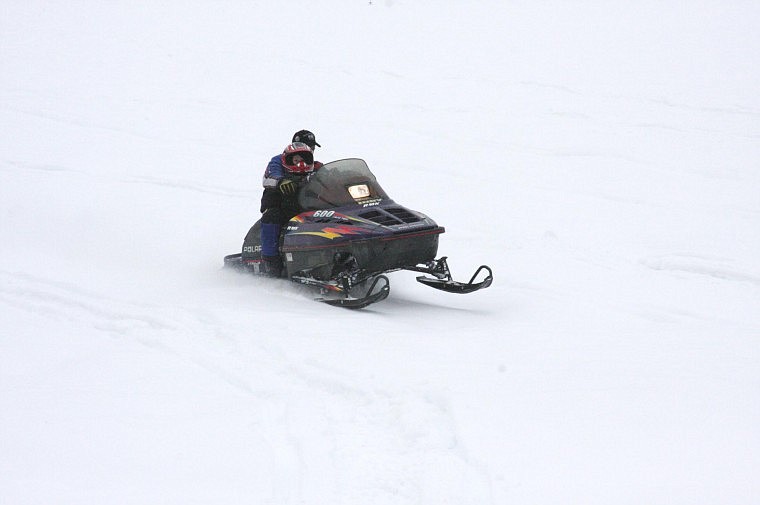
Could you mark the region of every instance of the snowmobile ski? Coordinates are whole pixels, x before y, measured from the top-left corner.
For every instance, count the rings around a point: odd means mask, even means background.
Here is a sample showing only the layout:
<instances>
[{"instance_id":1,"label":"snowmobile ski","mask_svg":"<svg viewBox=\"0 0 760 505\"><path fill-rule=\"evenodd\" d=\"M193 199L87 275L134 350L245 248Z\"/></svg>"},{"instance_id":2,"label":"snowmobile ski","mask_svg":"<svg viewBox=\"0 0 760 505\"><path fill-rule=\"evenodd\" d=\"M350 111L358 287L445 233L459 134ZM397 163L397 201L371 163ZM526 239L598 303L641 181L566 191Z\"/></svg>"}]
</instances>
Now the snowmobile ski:
<instances>
[{"instance_id":1,"label":"snowmobile ski","mask_svg":"<svg viewBox=\"0 0 760 505\"><path fill-rule=\"evenodd\" d=\"M451 279L442 279L420 276L415 279L425 285L447 292L465 294L489 287L493 281L492 270L487 266L482 264L478 269L469 282L467 283L458 282ZM473 281L483 269L489 273L483 281L476 283Z\"/></svg>"},{"instance_id":2,"label":"snowmobile ski","mask_svg":"<svg viewBox=\"0 0 760 505\"><path fill-rule=\"evenodd\" d=\"M422 284L447 292L463 294L471 293L475 291L489 287L492 284L493 278L492 270L487 265L481 265L473 275L468 283L464 283L453 280L447 261L447 257L443 257L429 263L425 266L408 267L407 270L415 271L429 274L435 277L420 276L415 279ZM483 270L488 273L482 281L476 283L475 280Z\"/></svg>"},{"instance_id":3,"label":"snowmobile ski","mask_svg":"<svg viewBox=\"0 0 760 505\"><path fill-rule=\"evenodd\" d=\"M390 286L388 278L382 275L375 277L370 287L363 297L358 297L346 296L342 298L320 298L316 300L333 306L337 306L350 309L361 309L387 298L390 292ZM379 282L383 283L378 289L377 286Z\"/></svg>"}]
</instances>

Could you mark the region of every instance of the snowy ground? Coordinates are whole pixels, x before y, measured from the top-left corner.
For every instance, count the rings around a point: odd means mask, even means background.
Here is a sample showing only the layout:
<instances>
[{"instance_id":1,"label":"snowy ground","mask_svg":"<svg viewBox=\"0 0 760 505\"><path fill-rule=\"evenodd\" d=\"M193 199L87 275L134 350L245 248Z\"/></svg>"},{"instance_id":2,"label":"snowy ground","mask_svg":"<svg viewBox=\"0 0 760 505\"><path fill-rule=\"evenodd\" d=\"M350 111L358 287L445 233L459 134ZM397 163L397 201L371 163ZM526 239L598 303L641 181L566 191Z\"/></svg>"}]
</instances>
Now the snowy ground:
<instances>
[{"instance_id":1,"label":"snowy ground","mask_svg":"<svg viewBox=\"0 0 760 505\"><path fill-rule=\"evenodd\" d=\"M760 127L760 3L747 1L643 2L332 0L273 2L124 2L7 0L0 13L0 504L123 504L755 504L760 502ZM285 283L245 277L219 269L223 255L238 251L247 228L256 218L264 165L301 127L316 131L321 161L364 157L387 192L402 204L425 212L447 228L440 249L461 279L485 262L495 270L494 287L465 297L436 292L414 282L412 273L391 273L391 296L357 313L310 302L309 292Z\"/></svg>"}]
</instances>

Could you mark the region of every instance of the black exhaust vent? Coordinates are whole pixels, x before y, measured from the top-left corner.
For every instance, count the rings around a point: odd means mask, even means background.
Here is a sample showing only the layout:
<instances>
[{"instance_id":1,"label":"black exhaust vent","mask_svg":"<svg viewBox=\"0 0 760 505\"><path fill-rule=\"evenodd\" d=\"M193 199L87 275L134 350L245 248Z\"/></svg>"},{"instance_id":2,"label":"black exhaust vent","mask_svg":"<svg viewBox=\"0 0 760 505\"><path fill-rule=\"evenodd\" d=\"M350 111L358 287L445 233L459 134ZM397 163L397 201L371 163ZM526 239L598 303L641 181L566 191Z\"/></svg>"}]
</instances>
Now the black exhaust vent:
<instances>
[{"instance_id":1,"label":"black exhaust vent","mask_svg":"<svg viewBox=\"0 0 760 505\"><path fill-rule=\"evenodd\" d=\"M381 225L386 226L392 226L402 224L403 222L392 215L381 211L377 209L370 211L359 214L360 217L367 219Z\"/></svg>"},{"instance_id":2,"label":"black exhaust vent","mask_svg":"<svg viewBox=\"0 0 760 505\"><path fill-rule=\"evenodd\" d=\"M415 223L421 221L419 217L404 208L396 207L398 208L378 208L359 214L363 218L367 219L383 226L393 226L408 223Z\"/></svg>"},{"instance_id":3,"label":"black exhaust vent","mask_svg":"<svg viewBox=\"0 0 760 505\"><path fill-rule=\"evenodd\" d=\"M404 222L405 223L413 223L421 221L421 219L406 209L402 208L386 208L385 210Z\"/></svg>"}]
</instances>

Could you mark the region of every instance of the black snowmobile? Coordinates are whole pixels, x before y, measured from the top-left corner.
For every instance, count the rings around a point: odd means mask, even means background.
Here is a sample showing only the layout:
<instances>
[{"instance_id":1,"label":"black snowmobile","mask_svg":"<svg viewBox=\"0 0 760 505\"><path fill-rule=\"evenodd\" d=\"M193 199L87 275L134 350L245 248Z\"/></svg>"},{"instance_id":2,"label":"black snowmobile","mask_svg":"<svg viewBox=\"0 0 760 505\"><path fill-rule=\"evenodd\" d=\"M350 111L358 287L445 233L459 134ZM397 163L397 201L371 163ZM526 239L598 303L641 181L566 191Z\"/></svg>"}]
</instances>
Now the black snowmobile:
<instances>
[{"instance_id":1,"label":"black snowmobile","mask_svg":"<svg viewBox=\"0 0 760 505\"><path fill-rule=\"evenodd\" d=\"M468 293L489 287L493 279L490 267L483 265L478 268L468 283L453 281L445 256L436 260L439 236L446 230L424 214L403 207L390 199L362 159L352 158L328 163L311 176L298 192L298 203L304 211L291 219L283 228L280 240L280 251L284 265L283 276L294 282L318 288L321 294L318 300L329 304L351 308L361 308L386 298L390 290L389 279L383 274L398 270L407 270L428 274L416 278L421 283L450 293ZM241 253L229 255L224 258L224 265L257 274L263 274L261 254L260 221L256 221L245 237Z\"/></svg>"}]
</instances>

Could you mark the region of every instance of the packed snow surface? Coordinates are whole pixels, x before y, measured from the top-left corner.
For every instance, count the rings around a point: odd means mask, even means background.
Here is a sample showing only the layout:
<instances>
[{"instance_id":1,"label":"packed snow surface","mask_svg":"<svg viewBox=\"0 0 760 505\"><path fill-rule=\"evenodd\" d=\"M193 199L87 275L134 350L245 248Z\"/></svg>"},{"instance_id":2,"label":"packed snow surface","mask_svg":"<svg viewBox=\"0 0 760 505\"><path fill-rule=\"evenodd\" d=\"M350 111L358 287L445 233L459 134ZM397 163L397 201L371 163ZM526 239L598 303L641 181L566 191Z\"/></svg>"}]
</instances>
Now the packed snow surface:
<instances>
[{"instance_id":1,"label":"packed snow surface","mask_svg":"<svg viewBox=\"0 0 760 505\"><path fill-rule=\"evenodd\" d=\"M180 2L171 0L126 2L6 0L0 16L0 504L585 504L758 504L760 497L760 34L759 2L490 1L326 0ZM490 289L461 297L416 284L413 272L390 273L391 297L360 312L316 304L307 288L221 270L222 256L239 251L247 229L257 218L264 164L302 127L316 132L321 162L356 156L365 159L386 191L399 203L426 213L447 229L438 249L463 281L481 264L491 265L496 280Z\"/></svg>"}]
</instances>

